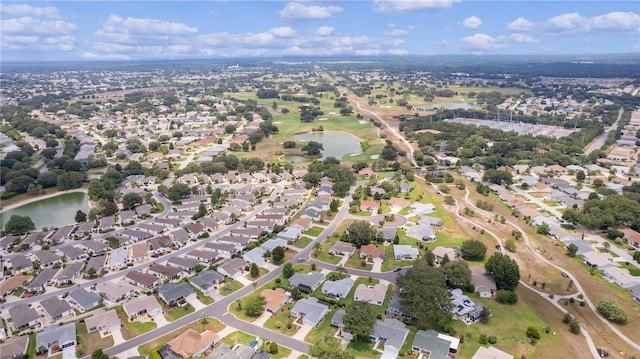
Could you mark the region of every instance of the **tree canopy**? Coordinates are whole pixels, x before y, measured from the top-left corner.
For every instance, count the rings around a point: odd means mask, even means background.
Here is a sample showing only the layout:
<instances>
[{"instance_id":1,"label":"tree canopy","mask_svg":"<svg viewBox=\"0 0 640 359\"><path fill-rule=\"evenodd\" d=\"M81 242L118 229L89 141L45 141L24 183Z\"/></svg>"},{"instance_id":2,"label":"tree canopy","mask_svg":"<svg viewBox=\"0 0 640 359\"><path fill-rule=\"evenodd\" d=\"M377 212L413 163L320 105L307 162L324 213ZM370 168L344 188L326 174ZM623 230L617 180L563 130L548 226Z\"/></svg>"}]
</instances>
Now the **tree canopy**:
<instances>
[{"instance_id":1,"label":"tree canopy","mask_svg":"<svg viewBox=\"0 0 640 359\"><path fill-rule=\"evenodd\" d=\"M367 340L371 332L371 330L376 320L376 313L372 305L366 302L360 301L355 301L346 308L346 313L343 318L344 326L344 331L351 334L359 340Z\"/></svg>"},{"instance_id":2,"label":"tree canopy","mask_svg":"<svg viewBox=\"0 0 640 359\"><path fill-rule=\"evenodd\" d=\"M485 270L495 278L497 289L503 289L513 291L518 284L520 278L519 267L517 263L506 255L499 253L494 253L485 264Z\"/></svg>"},{"instance_id":3,"label":"tree canopy","mask_svg":"<svg viewBox=\"0 0 640 359\"><path fill-rule=\"evenodd\" d=\"M451 304L445 276L441 271L428 265L425 261L417 261L411 268L397 277L396 284L402 291L403 295L400 300L400 302L404 311L416 317L422 325L433 324L441 324L450 319L451 315L450 310Z\"/></svg>"},{"instance_id":4,"label":"tree canopy","mask_svg":"<svg viewBox=\"0 0 640 359\"><path fill-rule=\"evenodd\" d=\"M314 358L321 359L353 359L355 358L353 354L343 349L338 340L329 336L323 337L325 338L320 338L317 342L310 346L309 355Z\"/></svg>"},{"instance_id":5,"label":"tree canopy","mask_svg":"<svg viewBox=\"0 0 640 359\"><path fill-rule=\"evenodd\" d=\"M478 240L470 239L469 240L465 240L462 244L460 249L461 257L466 260L473 261L482 261L485 257L487 249L486 245L482 242Z\"/></svg>"},{"instance_id":6,"label":"tree canopy","mask_svg":"<svg viewBox=\"0 0 640 359\"><path fill-rule=\"evenodd\" d=\"M375 240L375 232L374 230L368 221L355 221L348 227L346 235L347 239L357 247L360 247L368 244Z\"/></svg>"},{"instance_id":7,"label":"tree canopy","mask_svg":"<svg viewBox=\"0 0 640 359\"><path fill-rule=\"evenodd\" d=\"M28 231L35 230L35 226L32 220L29 216L24 216L13 214L5 224L4 230L9 234L14 235L22 235L28 232Z\"/></svg>"}]
</instances>

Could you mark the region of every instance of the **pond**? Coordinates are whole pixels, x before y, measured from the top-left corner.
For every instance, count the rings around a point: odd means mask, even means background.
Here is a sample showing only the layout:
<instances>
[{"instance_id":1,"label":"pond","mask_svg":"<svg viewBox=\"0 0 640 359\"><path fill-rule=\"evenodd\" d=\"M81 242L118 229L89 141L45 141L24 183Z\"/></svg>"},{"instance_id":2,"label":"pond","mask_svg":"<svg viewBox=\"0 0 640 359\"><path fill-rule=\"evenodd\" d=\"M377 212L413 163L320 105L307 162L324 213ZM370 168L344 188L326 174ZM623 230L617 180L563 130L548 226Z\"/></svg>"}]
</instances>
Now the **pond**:
<instances>
[{"instance_id":1,"label":"pond","mask_svg":"<svg viewBox=\"0 0 640 359\"><path fill-rule=\"evenodd\" d=\"M312 141L318 142L323 144L324 150L322 150L322 159L326 159L328 157L334 157L342 161L342 157L348 154L356 154L362 152L361 145L361 139L349 133L340 131L324 131L322 132L313 132L294 135L297 140L309 142ZM304 144L298 144L300 148L304 147Z\"/></svg>"},{"instance_id":2,"label":"pond","mask_svg":"<svg viewBox=\"0 0 640 359\"><path fill-rule=\"evenodd\" d=\"M297 163L307 161L305 160L309 160L303 156L297 155L284 155L279 158L280 161L290 163Z\"/></svg>"},{"instance_id":3,"label":"pond","mask_svg":"<svg viewBox=\"0 0 640 359\"><path fill-rule=\"evenodd\" d=\"M450 102L446 102L427 106L415 107L411 110L418 111L424 111L436 109L452 110L459 109L471 109L476 105L463 102L456 103Z\"/></svg>"},{"instance_id":4,"label":"pond","mask_svg":"<svg viewBox=\"0 0 640 359\"><path fill-rule=\"evenodd\" d=\"M47 198L20 206L0 214L0 221L3 228L6 222L14 214L31 217L37 230L43 227L59 227L75 223L74 217L77 210L81 210L88 214L87 198L85 193L81 192L76 192L72 193L68 193L53 197Z\"/></svg>"}]
</instances>

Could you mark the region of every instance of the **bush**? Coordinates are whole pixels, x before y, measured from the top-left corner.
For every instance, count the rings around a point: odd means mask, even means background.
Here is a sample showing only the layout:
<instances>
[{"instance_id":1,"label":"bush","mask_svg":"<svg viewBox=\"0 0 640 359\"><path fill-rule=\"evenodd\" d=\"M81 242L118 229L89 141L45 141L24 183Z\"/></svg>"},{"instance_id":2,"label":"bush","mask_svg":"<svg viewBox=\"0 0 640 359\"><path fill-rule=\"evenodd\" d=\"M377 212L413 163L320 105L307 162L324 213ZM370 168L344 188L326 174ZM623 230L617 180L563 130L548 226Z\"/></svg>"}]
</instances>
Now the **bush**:
<instances>
[{"instance_id":1,"label":"bush","mask_svg":"<svg viewBox=\"0 0 640 359\"><path fill-rule=\"evenodd\" d=\"M483 345L488 343L488 339L486 334L481 334L479 338L479 343Z\"/></svg>"},{"instance_id":2,"label":"bush","mask_svg":"<svg viewBox=\"0 0 640 359\"><path fill-rule=\"evenodd\" d=\"M577 335L578 334L580 334L581 329L578 321L574 319L569 323L569 328L570 332Z\"/></svg>"},{"instance_id":3,"label":"bush","mask_svg":"<svg viewBox=\"0 0 640 359\"><path fill-rule=\"evenodd\" d=\"M581 301L580 304L581 308L582 307L586 306L586 302L585 301Z\"/></svg>"},{"instance_id":4,"label":"bush","mask_svg":"<svg viewBox=\"0 0 640 359\"><path fill-rule=\"evenodd\" d=\"M278 352L278 347L277 343L271 341L269 349L269 353L273 354L277 354Z\"/></svg>"},{"instance_id":5,"label":"bush","mask_svg":"<svg viewBox=\"0 0 640 359\"><path fill-rule=\"evenodd\" d=\"M618 307L617 303L610 299L606 298L598 302L597 307L598 312L599 312L609 320L615 323L625 325L628 321L628 316L625 311Z\"/></svg>"},{"instance_id":6,"label":"bush","mask_svg":"<svg viewBox=\"0 0 640 359\"><path fill-rule=\"evenodd\" d=\"M564 324L568 324L573 320L573 316L571 314L567 313L565 313L562 321Z\"/></svg>"},{"instance_id":7,"label":"bush","mask_svg":"<svg viewBox=\"0 0 640 359\"><path fill-rule=\"evenodd\" d=\"M518 297L516 293L512 291L504 290L498 290L496 293L496 299L498 303L504 304L508 304L512 305L517 303L518 299Z\"/></svg>"},{"instance_id":8,"label":"bush","mask_svg":"<svg viewBox=\"0 0 640 359\"><path fill-rule=\"evenodd\" d=\"M526 336L529 338L534 339L536 340L541 338L541 336L539 332L536 327L530 326L529 326L526 331Z\"/></svg>"},{"instance_id":9,"label":"bush","mask_svg":"<svg viewBox=\"0 0 640 359\"><path fill-rule=\"evenodd\" d=\"M496 344L497 342L497 337L495 336L489 336L488 339L488 343L492 344Z\"/></svg>"}]
</instances>

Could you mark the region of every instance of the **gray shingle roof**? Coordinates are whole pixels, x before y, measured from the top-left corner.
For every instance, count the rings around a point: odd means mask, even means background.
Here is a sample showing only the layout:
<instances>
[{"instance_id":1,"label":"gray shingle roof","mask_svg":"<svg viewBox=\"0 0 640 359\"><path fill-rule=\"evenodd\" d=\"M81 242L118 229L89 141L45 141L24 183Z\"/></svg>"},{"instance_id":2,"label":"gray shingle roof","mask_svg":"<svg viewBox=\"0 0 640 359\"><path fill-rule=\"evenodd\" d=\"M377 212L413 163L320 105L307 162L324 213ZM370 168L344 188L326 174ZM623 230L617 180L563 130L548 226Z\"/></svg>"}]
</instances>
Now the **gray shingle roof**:
<instances>
[{"instance_id":1,"label":"gray shingle roof","mask_svg":"<svg viewBox=\"0 0 640 359\"><path fill-rule=\"evenodd\" d=\"M92 292L89 292L82 288L78 288L72 291L71 291L69 295L71 299L72 299L81 307L85 310L88 310L92 308L97 305L101 297Z\"/></svg>"},{"instance_id":2,"label":"gray shingle roof","mask_svg":"<svg viewBox=\"0 0 640 359\"><path fill-rule=\"evenodd\" d=\"M289 280L290 287L295 287L304 286L313 289L317 287L324 278L324 275L320 272L310 272L306 274L295 273Z\"/></svg>"},{"instance_id":3,"label":"gray shingle roof","mask_svg":"<svg viewBox=\"0 0 640 359\"><path fill-rule=\"evenodd\" d=\"M158 295L164 300L168 303L172 303L182 298L186 298L190 295L195 293L189 284L185 283L177 283L179 284L171 283L167 283L162 287L158 289Z\"/></svg>"}]
</instances>

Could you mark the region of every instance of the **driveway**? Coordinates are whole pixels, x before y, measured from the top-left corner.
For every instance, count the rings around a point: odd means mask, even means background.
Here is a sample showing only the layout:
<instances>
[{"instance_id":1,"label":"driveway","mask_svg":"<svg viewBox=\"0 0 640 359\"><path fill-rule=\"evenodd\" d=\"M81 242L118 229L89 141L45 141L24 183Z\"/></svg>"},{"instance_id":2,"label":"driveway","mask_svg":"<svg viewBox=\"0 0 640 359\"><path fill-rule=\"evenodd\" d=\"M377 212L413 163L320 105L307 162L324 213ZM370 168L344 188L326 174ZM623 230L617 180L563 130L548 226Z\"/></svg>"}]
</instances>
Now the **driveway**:
<instances>
[{"instance_id":1,"label":"driveway","mask_svg":"<svg viewBox=\"0 0 640 359\"><path fill-rule=\"evenodd\" d=\"M67 347L62 350L62 354L63 359L77 359L76 355L75 346L69 346L71 347Z\"/></svg>"},{"instance_id":2,"label":"driveway","mask_svg":"<svg viewBox=\"0 0 640 359\"><path fill-rule=\"evenodd\" d=\"M381 267L382 269L382 264L383 262L378 261L374 261L373 263L372 270L370 271L378 273L382 272Z\"/></svg>"},{"instance_id":3,"label":"driveway","mask_svg":"<svg viewBox=\"0 0 640 359\"><path fill-rule=\"evenodd\" d=\"M272 316L272 313L265 311L264 311L262 315L256 319L253 323L255 325L263 327L265 322Z\"/></svg>"},{"instance_id":4,"label":"driveway","mask_svg":"<svg viewBox=\"0 0 640 359\"><path fill-rule=\"evenodd\" d=\"M111 332L112 337L114 341L114 345L117 345L125 342L125 341L122 335L121 330L119 330Z\"/></svg>"},{"instance_id":5,"label":"driveway","mask_svg":"<svg viewBox=\"0 0 640 359\"><path fill-rule=\"evenodd\" d=\"M308 325L302 325L296 333L297 334L294 334L292 338L302 341L304 341L304 339L307 335L313 328L312 326Z\"/></svg>"},{"instance_id":6,"label":"driveway","mask_svg":"<svg viewBox=\"0 0 640 359\"><path fill-rule=\"evenodd\" d=\"M169 323L166 319L163 314L159 314L157 315L152 317L158 328L168 324Z\"/></svg>"},{"instance_id":7,"label":"driveway","mask_svg":"<svg viewBox=\"0 0 640 359\"><path fill-rule=\"evenodd\" d=\"M189 300L188 299L188 303L194 307L196 311L200 310L206 307L201 301L196 298L194 298Z\"/></svg>"}]
</instances>

